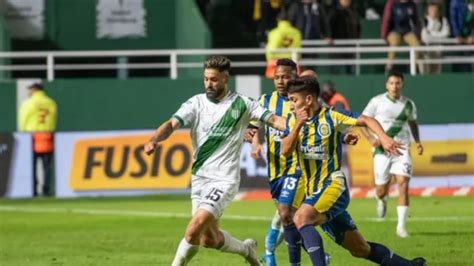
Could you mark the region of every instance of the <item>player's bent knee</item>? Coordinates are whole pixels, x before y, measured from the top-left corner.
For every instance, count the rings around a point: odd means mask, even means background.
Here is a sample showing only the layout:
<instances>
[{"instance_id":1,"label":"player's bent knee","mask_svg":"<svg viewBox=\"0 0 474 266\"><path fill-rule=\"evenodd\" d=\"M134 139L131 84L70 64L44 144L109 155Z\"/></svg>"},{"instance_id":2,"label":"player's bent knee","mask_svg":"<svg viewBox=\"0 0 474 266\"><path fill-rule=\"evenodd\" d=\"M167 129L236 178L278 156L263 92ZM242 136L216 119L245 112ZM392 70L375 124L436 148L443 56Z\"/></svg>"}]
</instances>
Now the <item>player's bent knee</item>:
<instances>
[{"instance_id":1,"label":"player's bent knee","mask_svg":"<svg viewBox=\"0 0 474 266\"><path fill-rule=\"evenodd\" d=\"M293 218L293 221L297 228L299 229L304 226L308 224L314 224L314 222L312 219L312 213L306 209L299 209L295 214Z\"/></svg>"}]
</instances>

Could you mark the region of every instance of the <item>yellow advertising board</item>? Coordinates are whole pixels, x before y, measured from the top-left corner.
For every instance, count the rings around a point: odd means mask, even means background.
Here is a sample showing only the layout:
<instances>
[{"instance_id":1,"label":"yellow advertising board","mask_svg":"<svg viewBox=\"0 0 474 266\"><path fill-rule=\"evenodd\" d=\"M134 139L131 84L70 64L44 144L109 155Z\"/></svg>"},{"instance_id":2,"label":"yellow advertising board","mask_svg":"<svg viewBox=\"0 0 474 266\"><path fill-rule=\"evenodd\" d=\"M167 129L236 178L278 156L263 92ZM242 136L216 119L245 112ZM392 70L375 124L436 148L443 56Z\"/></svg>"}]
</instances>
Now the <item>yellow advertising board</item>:
<instances>
[{"instance_id":1,"label":"yellow advertising board","mask_svg":"<svg viewBox=\"0 0 474 266\"><path fill-rule=\"evenodd\" d=\"M143 146L149 139L150 135L138 135L105 137L82 139L75 142L73 150L73 159L71 166L69 184L72 190L108 190L113 189L118 190L141 189L184 189L189 187L191 174L192 158L192 146L189 131L177 131L172 134L168 140L159 144L154 155L147 156L143 151Z\"/></svg>"},{"instance_id":2,"label":"yellow advertising board","mask_svg":"<svg viewBox=\"0 0 474 266\"><path fill-rule=\"evenodd\" d=\"M411 152L413 163L413 175L416 176L444 177L452 175L457 175L461 176L468 175L474 175L474 139L457 139L453 140L436 140L422 141L424 148L424 153L421 157L417 154L415 145L411 145ZM372 186L374 181L373 172L372 148L368 141L362 136L359 142L356 146L348 146L348 159L351 176L351 182L353 186ZM358 129L360 135L361 133Z\"/></svg>"}]
</instances>

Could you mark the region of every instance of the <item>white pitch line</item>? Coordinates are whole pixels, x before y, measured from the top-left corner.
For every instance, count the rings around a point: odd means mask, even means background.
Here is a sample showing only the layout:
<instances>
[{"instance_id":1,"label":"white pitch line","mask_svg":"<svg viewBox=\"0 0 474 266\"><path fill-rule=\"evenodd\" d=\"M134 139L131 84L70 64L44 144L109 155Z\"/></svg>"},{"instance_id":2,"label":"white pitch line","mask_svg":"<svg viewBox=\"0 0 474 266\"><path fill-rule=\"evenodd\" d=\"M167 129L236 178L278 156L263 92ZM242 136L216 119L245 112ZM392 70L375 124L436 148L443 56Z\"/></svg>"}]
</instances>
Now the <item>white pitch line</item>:
<instances>
[{"instance_id":1,"label":"white pitch line","mask_svg":"<svg viewBox=\"0 0 474 266\"><path fill-rule=\"evenodd\" d=\"M83 214L92 215L115 216L155 217L164 218L189 218L192 216L187 213L161 212L143 211L112 210L108 209L79 209L57 208L18 207L14 206L0 206L0 212L17 212L38 213ZM409 221L474 221L474 216L439 216L437 217L408 217ZM225 215L221 218L225 220L260 221L270 221L272 217L258 216L230 215ZM381 220L377 218L368 217L361 220L369 222L379 222ZM397 221L397 218L388 218L383 221Z\"/></svg>"}]
</instances>

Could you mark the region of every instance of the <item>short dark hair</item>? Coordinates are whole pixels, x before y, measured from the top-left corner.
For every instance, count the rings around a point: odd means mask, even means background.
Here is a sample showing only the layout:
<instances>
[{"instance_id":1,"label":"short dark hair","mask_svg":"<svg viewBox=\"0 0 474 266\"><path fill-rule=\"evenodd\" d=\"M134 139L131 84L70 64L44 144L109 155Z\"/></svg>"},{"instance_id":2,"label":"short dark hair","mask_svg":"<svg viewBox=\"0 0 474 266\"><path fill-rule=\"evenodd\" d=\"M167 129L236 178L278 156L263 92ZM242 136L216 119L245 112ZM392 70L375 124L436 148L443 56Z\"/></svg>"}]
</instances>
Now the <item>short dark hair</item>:
<instances>
[{"instance_id":1,"label":"short dark hair","mask_svg":"<svg viewBox=\"0 0 474 266\"><path fill-rule=\"evenodd\" d=\"M390 77L394 76L392 77L397 77L401 79L403 82L404 78L403 75L400 71L393 69L394 70L390 70L387 75L387 81Z\"/></svg>"},{"instance_id":2,"label":"short dark hair","mask_svg":"<svg viewBox=\"0 0 474 266\"><path fill-rule=\"evenodd\" d=\"M29 87L28 85L28 89L31 89L44 90L44 88L42 84L40 83L35 83L31 84Z\"/></svg>"},{"instance_id":3,"label":"short dark hair","mask_svg":"<svg viewBox=\"0 0 474 266\"><path fill-rule=\"evenodd\" d=\"M287 58L282 58L277 60L276 66L286 66L290 67L292 71L297 71L297 67L296 63L292 60Z\"/></svg>"},{"instance_id":4,"label":"short dark hair","mask_svg":"<svg viewBox=\"0 0 474 266\"><path fill-rule=\"evenodd\" d=\"M207 69L216 69L220 71L218 72L229 71L230 71L231 65L230 61L227 57L218 55L214 55L209 57L208 57L206 61L204 63L204 68Z\"/></svg>"},{"instance_id":5,"label":"short dark hair","mask_svg":"<svg viewBox=\"0 0 474 266\"><path fill-rule=\"evenodd\" d=\"M317 78L313 77L309 77L305 76L306 77L300 77L293 80L288 81L288 93L299 92L305 92L309 94L311 94L317 97L319 97L320 93L320 86Z\"/></svg>"}]
</instances>

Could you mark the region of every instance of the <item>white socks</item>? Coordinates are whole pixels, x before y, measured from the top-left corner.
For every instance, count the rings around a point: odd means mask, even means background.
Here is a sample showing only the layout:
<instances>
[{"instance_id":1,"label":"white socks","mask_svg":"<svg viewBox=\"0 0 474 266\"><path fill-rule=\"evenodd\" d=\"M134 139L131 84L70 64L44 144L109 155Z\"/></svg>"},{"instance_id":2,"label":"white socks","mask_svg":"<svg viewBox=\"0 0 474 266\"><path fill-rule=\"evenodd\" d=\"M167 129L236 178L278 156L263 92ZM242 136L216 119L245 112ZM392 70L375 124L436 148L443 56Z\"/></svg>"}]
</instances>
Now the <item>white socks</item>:
<instances>
[{"instance_id":1,"label":"white socks","mask_svg":"<svg viewBox=\"0 0 474 266\"><path fill-rule=\"evenodd\" d=\"M233 237L227 232L223 230L220 230L224 237L224 245L219 249L223 252L238 254L244 257L247 257L248 253L248 249L244 244L243 242Z\"/></svg>"},{"instance_id":2,"label":"white socks","mask_svg":"<svg viewBox=\"0 0 474 266\"><path fill-rule=\"evenodd\" d=\"M408 206L397 206L398 221L397 228L398 229L405 229L406 221L408 214Z\"/></svg>"},{"instance_id":3,"label":"white socks","mask_svg":"<svg viewBox=\"0 0 474 266\"><path fill-rule=\"evenodd\" d=\"M172 263L172 266L182 266L187 264L198 251L199 247L199 245L192 245L190 244L183 238L180 243L176 252L175 258L174 259Z\"/></svg>"}]
</instances>

